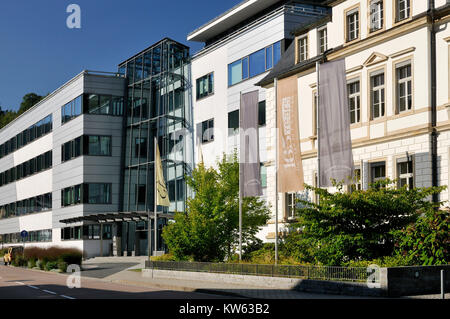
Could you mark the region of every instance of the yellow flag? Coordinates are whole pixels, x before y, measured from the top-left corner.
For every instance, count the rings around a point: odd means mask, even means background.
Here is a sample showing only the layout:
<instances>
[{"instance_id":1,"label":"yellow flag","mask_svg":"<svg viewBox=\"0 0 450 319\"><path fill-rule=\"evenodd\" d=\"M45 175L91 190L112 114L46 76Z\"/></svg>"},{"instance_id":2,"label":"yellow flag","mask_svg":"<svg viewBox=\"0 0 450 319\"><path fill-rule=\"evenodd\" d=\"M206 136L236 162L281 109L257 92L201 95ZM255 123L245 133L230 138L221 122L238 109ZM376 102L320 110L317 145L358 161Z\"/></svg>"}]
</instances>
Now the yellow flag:
<instances>
[{"instance_id":1,"label":"yellow flag","mask_svg":"<svg viewBox=\"0 0 450 319\"><path fill-rule=\"evenodd\" d=\"M169 207L170 206L170 202L166 185L163 174L162 165L160 157L160 154L158 145L156 143L156 186L157 190L156 197L156 201L157 205Z\"/></svg>"}]
</instances>

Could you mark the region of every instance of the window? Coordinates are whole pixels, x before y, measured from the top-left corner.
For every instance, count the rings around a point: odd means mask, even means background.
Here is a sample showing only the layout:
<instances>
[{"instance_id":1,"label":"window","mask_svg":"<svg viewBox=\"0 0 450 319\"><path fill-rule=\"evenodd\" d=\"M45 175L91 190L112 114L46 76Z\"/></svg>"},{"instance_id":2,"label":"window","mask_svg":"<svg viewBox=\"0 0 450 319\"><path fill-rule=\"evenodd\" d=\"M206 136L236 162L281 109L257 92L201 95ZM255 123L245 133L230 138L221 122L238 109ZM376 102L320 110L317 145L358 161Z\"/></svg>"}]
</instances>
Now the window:
<instances>
[{"instance_id":1,"label":"window","mask_svg":"<svg viewBox=\"0 0 450 319\"><path fill-rule=\"evenodd\" d=\"M383 0L371 0L370 3L370 22L369 20L370 26L370 30L371 32L379 30L383 28Z\"/></svg>"},{"instance_id":2,"label":"window","mask_svg":"<svg viewBox=\"0 0 450 319\"><path fill-rule=\"evenodd\" d=\"M385 162L379 162L375 163L370 164L371 182L372 183L386 178L386 167Z\"/></svg>"},{"instance_id":3,"label":"window","mask_svg":"<svg viewBox=\"0 0 450 319\"><path fill-rule=\"evenodd\" d=\"M384 77L384 73L382 73L371 76L370 80L371 90L371 118L374 119L385 116L385 88L384 84L385 82Z\"/></svg>"},{"instance_id":4,"label":"window","mask_svg":"<svg viewBox=\"0 0 450 319\"><path fill-rule=\"evenodd\" d=\"M235 111L228 113L228 134L229 136L234 135L239 133L239 110L235 110Z\"/></svg>"},{"instance_id":5,"label":"window","mask_svg":"<svg viewBox=\"0 0 450 319\"><path fill-rule=\"evenodd\" d=\"M398 187L400 188L405 186L406 185L408 189L413 189L414 187L414 180L413 165L413 161L410 159L406 159L406 158L397 161L397 173Z\"/></svg>"},{"instance_id":6,"label":"window","mask_svg":"<svg viewBox=\"0 0 450 319\"><path fill-rule=\"evenodd\" d=\"M359 36L359 13L358 9L355 9L348 12L347 11L346 20L346 28L347 32L346 37L347 37L347 41L352 41L358 38Z\"/></svg>"},{"instance_id":7,"label":"window","mask_svg":"<svg viewBox=\"0 0 450 319\"><path fill-rule=\"evenodd\" d=\"M197 100L208 96L213 94L214 92L214 75L215 74L211 73L207 75L200 78L196 80L197 88Z\"/></svg>"},{"instance_id":8,"label":"window","mask_svg":"<svg viewBox=\"0 0 450 319\"><path fill-rule=\"evenodd\" d=\"M147 158L147 138L135 138L135 158Z\"/></svg>"},{"instance_id":9,"label":"window","mask_svg":"<svg viewBox=\"0 0 450 319\"><path fill-rule=\"evenodd\" d=\"M359 167L355 167L354 175L355 174L354 180L354 184L351 185L351 190L353 191L358 190L362 190L362 183L361 172L361 168Z\"/></svg>"},{"instance_id":10,"label":"window","mask_svg":"<svg viewBox=\"0 0 450 319\"><path fill-rule=\"evenodd\" d=\"M267 188L267 167L262 163L260 163L260 167L261 183L262 188Z\"/></svg>"},{"instance_id":11,"label":"window","mask_svg":"<svg viewBox=\"0 0 450 319\"><path fill-rule=\"evenodd\" d=\"M265 50L263 49L254 53L249 56L249 71L250 77L253 77L262 73L266 71L265 64Z\"/></svg>"},{"instance_id":12,"label":"window","mask_svg":"<svg viewBox=\"0 0 450 319\"><path fill-rule=\"evenodd\" d=\"M256 76L265 72L269 70L278 63L281 58L281 41L280 41L240 59L228 65L228 85L231 86L249 78Z\"/></svg>"},{"instance_id":13,"label":"window","mask_svg":"<svg viewBox=\"0 0 450 319\"><path fill-rule=\"evenodd\" d=\"M202 122L202 143L204 143L209 142L214 140L214 119L212 119Z\"/></svg>"},{"instance_id":14,"label":"window","mask_svg":"<svg viewBox=\"0 0 450 319\"><path fill-rule=\"evenodd\" d=\"M299 62L307 60L308 56L307 38L305 35L305 37L298 39L298 60Z\"/></svg>"},{"instance_id":15,"label":"window","mask_svg":"<svg viewBox=\"0 0 450 319\"><path fill-rule=\"evenodd\" d=\"M396 22L406 19L410 17L410 0L396 0Z\"/></svg>"},{"instance_id":16,"label":"window","mask_svg":"<svg viewBox=\"0 0 450 319\"><path fill-rule=\"evenodd\" d=\"M61 120L62 124L63 124L77 117L82 114L82 110L83 106L82 107L83 99L83 95L80 95L80 96L71 101L63 106L62 105L61 112Z\"/></svg>"},{"instance_id":17,"label":"window","mask_svg":"<svg viewBox=\"0 0 450 319\"><path fill-rule=\"evenodd\" d=\"M261 126L265 126L266 124L266 100L259 102L258 109L258 125Z\"/></svg>"},{"instance_id":18,"label":"window","mask_svg":"<svg viewBox=\"0 0 450 319\"><path fill-rule=\"evenodd\" d=\"M320 29L318 29L318 52L320 53L324 53L327 49L327 29L328 28L324 27Z\"/></svg>"},{"instance_id":19,"label":"window","mask_svg":"<svg viewBox=\"0 0 450 319\"><path fill-rule=\"evenodd\" d=\"M296 214L296 194L294 193L286 193L285 199L286 205L286 215L288 219L292 219L295 218Z\"/></svg>"},{"instance_id":20,"label":"window","mask_svg":"<svg viewBox=\"0 0 450 319\"><path fill-rule=\"evenodd\" d=\"M408 110L411 110L412 106L412 77L411 66L410 62L407 63L396 67L396 71L397 85L396 89L397 97L397 114Z\"/></svg>"},{"instance_id":21,"label":"window","mask_svg":"<svg viewBox=\"0 0 450 319\"><path fill-rule=\"evenodd\" d=\"M146 185L144 184L140 185L136 185L136 203L139 205L145 205L146 201Z\"/></svg>"},{"instance_id":22,"label":"window","mask_svg":"<svg viewBox=\"0 0 450 319\"><path fill-rule=\"evenodd\" d=\"M111 204L111 184L83 184L83 202L89 204Z\"/></svg>"},{"instance_id":23,"label":"window","mask_svg":"<svg viewBox=\"0 0 450 319\"><path fill-rule=\"evenodd\" d=\"M349 83L347 86L348 88L349 101L350 117L350 123L352 124L359 123L361 119L360 100L360 80Z\"/></svg>"},{"instance_id":24,"label":"window","mask_svg":"<svg viewBox=\"0 0 450 319\"><path fill-rule=\"evenodd\" d=\"M86 147L84 148L88 152L84 155L97 156L111 156L111 136L84 136L85 142Z\"/></svg>"}]
</instances>

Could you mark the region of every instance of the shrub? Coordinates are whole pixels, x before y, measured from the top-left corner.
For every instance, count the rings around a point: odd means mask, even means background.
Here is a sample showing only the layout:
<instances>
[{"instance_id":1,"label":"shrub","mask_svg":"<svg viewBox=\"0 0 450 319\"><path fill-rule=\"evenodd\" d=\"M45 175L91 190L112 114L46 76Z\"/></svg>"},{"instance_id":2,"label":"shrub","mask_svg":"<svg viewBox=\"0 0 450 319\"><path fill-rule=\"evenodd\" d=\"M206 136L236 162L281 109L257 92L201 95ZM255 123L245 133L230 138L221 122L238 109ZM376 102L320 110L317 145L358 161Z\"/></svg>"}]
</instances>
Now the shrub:
<instances>
[{"instance_id":1,"label":"shrub","mask_svg":"<svg viewBox=\"0 0 450 319\"><path fill-rule=\"evenodd\" d=\"M81 265L82 259L82 253L79 249L69 248L54 247L46 248L32 247L30 248L26 248L24 254L27 260L33 259L37 260L41 260L44 264L48 262L56 262L60 261L65 262L68 264L76 264Z\"/></svg>"},{"instance_id":2,"label":"shrub","mask_svg":"<svg viewBox=\"0 0 450 319\"><path fill-rule=\"evenodd\" d=\"M159 256L151 256L150 259L152 261L176 261L176 259L173 254L170 253Z\"/></svg>"},{"instance_id":3,"label":"shrub","mask_svg":"<svg viewBox=\"0 0 450 319\"><path fill-rule=\"evenodd\" d=\"M18 254L20 255L16 255L12 261L12 265L18 267L22 267L27 265L27 261L26 260L22 255L23 254Z\"/></svg>"},{"instance_id":4,"label":"shrub","mask_svg":"<svg viewBox=\"0 0 450 319\"><path fill-rule=\"evenodd\" d=\"M49 261L45 264L44 269L44 270L49 271L53 269L57 269L58 267L58 262L54 261Z\"/></svg>"},{"instance_id":5,"label":"shrub","mask_svg":"<svg viewBox=\"0 0 450 319\"><path fill-rule=\"evenodd\" d=\"M67 271L68 265L66 262L60 261L57 265L58 269L65 273Z\"/></svg>"},{"instance_id":6,"label":"shrub","mask_svg":"<svg viewBox=\"0 0 450 319\"><path fill-rule=\"evenodd\" d=\"M5 247L4 249L0 249L0 257L2 257L7 253L7 249Z\"/></svg>"},{"instance_id":7,"label":"shrub","mask_svg":"<svg viewBox=\"0 0 450 319\"><path fill-rule=\"evenodd\" d=\"M43 270L45 265L43 260L42 259L38 259L36 262L36 267L37 267L41 270Z\"/></svg>"},{"instance_id":8,"label":"shrub","mask_svg":"<svg viewBox=\"0 0 450 319\"><path fill-rule=\"evenodd\" d=\"M32 268L36 267L36 259L29 259L27 263L28 268Z\"/></svg>"},{"instance_id":9,"label":"shrub","mask_svg":"<svg viewBox=\"0 0 450 319\"><path fill-rule=\"evenodd\" d=\"M395 251L397 256L406 260L415 265L437 265L448 264L450 261L450 212L447 210L441 210L437 211L431 210L426 213L422 216L414 223L402 230L394 232L396 240Z\"/></svg>"}]
</instances>

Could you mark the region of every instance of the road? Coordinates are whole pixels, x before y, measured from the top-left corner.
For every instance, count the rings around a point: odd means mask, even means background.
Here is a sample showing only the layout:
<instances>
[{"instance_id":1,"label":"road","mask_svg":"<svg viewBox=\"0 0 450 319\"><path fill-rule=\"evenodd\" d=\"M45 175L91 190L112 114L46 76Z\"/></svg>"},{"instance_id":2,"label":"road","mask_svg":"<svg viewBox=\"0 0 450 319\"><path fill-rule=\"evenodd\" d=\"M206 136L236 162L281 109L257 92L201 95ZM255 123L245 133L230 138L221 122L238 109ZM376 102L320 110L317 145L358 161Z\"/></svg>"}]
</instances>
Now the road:
<instances>
[{"instance_id":1,"label":"road","mask_svg":"<svg viewBox=\"0 0 450 319\"><path fill-rule=\"evenodd\" d=\"M67 285L67 281L68 275L64 275L20 268L0 266L0 300L5 299L206 299L229 298L216 295L195 292L173 291L154 288L143 287L119 284L102 281L97 279L82 277L80 278L81 288L76 288L70 289Z\"/></svg>"}]
</instances>

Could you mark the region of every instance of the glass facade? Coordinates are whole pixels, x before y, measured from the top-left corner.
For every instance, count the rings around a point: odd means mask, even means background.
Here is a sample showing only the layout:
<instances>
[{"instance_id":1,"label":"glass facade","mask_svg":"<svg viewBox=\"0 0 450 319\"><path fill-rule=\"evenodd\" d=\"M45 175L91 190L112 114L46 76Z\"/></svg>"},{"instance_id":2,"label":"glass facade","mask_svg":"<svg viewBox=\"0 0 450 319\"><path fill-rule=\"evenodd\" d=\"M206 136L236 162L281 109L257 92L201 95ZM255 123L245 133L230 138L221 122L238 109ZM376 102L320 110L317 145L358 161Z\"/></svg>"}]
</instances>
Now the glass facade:
<instances>
[{"instance_id":1,"label":"glass facade","mask_svg":"<svg viewBox=\"0 0 450 319\"><path fill-rule=\"evenodd\" d=\"M190 100L190 91L189 48L169 39L164 39L118 66L119 72L127 77L128 81L126 116L126 131L124 155L125 163L123 198L123 212L144 211L154 211L154 141L156 136L158 143L167 187L174 191L170 197L171 207L158 207L159 212L166 212L185 211L186 186L183 177L191 171L192 160L186 149L189 145L185 138L192 121L189 104Z\"/></svg>"}]
</instances>

